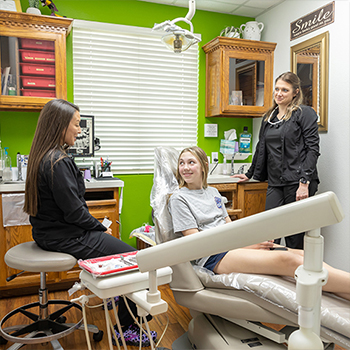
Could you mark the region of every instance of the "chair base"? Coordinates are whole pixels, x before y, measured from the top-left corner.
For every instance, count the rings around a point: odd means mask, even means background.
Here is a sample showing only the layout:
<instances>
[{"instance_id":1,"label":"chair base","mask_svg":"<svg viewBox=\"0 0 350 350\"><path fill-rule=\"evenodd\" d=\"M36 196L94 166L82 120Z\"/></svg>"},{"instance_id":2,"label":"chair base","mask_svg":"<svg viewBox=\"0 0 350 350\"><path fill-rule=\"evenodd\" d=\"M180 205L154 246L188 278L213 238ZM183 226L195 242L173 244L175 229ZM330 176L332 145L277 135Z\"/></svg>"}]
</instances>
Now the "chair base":
<instances>
[{"instance_id":1,"label":"chair base","mask_svg":"<svg viewBox=\"0 0 350 350\"><path fill-rule=\"evenodd\" d=\"M31 303L18 308L7 314L0 322L0 335L5 339L14 343L9 349L18 349L25 344L34 344L50 342L54 349L62 349L57 339L64 337L68 335L77 329L84 329L83 318L82 318L76 323L65 323L66 317L64 314L70 310L76 308L81 312L82 308L79 304L70 302L65 300L48 300L46 308L50 305L60 305L59 309L50 314L45 319L41 319L39 314L28 311L31 309L36 308L40 309L43 305L38 302ZM5 322L13 320L17 314L23 315L30 320L29 324L12 326L3 328ZM96 326L89 325L88 330L94 333L94 340L99 342L102 338L103 332L99 330Z\"/></svg>"}]
</instances>

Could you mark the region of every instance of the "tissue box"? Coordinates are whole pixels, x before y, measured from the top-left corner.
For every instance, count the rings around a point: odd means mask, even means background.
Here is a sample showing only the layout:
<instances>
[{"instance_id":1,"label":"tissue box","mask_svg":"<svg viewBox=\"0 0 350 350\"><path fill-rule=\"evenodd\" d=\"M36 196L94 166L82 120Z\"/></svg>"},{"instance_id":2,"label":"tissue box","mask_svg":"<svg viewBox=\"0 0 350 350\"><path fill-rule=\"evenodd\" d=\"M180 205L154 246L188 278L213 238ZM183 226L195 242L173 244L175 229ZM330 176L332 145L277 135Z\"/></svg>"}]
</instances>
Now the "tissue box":
<instances>
[{"instance_id":1,"label":"tissue box","mask_svg":"<svg viewBox=\"0 0 350 350\"><path fill-rule=\"evenodd\" d=\"M224 155L231 155L237 152L238 152L238 144L237 142L232 140L228 140L222 139L220 143L220 153Z\"/></svg>"}]
</instances>

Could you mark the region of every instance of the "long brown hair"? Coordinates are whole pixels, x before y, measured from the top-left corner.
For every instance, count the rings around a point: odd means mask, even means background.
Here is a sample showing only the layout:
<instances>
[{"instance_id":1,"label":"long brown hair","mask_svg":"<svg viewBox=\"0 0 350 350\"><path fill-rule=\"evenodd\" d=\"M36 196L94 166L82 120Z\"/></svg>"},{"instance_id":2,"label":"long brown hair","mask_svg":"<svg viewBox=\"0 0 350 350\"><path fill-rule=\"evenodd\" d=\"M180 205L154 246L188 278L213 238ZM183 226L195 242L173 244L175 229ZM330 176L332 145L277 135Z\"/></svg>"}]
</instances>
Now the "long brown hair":
<instances>
[{"instance_id":1,"label":"long brown hair","mask_svg":"<svg viewBox=\"0 0 350 350\"><path fill-rule=\"evenodd\" d=\"M284 120L289 120L293 112L299 108L303 101L303 94L301 89L301 85L299 77L294 73L290 72L285 72L280 75L280 76L276 78L275 83L276 84L278 80L281 80L288 83L292 86L293 92L296 92L296 94L293 98L289 105L288 104ZM274 97L273 99L273 104L271 108L266 112L264 121L267 121L272 112L274 111L277 106L277 102L276 104Z\"/></svg>"},{"instance_id":2,"label":"long brown hair","mask_svg":"<svg viewBox=\"0 0 350 350\"><path fill-rule=\"evenodd\" d=\"M64 150L64 145L62 144L70 122L73 116L79 109L77 106L67 101L60 99L53 99L44 106L39 116L37 125L30 152L28 160L25 194L25 201L23 211L32 216L36 216L38 208L38 185L40 164L46 153L49 158L51 155L51 160L53 163L53 154L55 150ZM63 153L60 159L66 155Z\"/></svg>"},{"instance_id":3,"label":"long brown hair","mask_svg":"<svg viewBox=\"0 0 350 350\"><path fill-rule=\"evenodd\" d=\"M179 165L180 159L183 153L188 152L190 152L199 162L201 166L202 172L202 182L203 188L207 188L208 186L207 180L209 168L208 167L208 159L206 153L200 148L196 146L192 146L194 147L189 147L182 150L179 156L178 160L178 164L176 174L176 178L179 184L179 187L187 187L187 185L183 178L181 176L179 172Z\"/></svg>"}]
</instances>

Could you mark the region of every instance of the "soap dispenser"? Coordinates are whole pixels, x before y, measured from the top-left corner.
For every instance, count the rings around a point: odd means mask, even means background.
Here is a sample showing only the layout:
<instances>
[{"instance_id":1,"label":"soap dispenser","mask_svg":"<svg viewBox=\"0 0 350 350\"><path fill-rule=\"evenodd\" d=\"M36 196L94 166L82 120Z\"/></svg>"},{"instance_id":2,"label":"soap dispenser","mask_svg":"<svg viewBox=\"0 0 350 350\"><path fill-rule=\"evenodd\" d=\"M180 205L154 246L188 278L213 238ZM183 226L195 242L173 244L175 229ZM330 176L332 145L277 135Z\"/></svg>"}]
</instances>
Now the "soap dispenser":
<instances>
[{"instance_id":1,"label":"soap dispenser","mask_svg":"<svg viewBox=\"0 0 350 350\"><path fill-rule=\"evenodd\" d=\"M8 154L8 147L5 147L5 154L3 176L3 181L11 181L12 179L12 170L11 159L9 155Z\"/></svg>"}]
</instances>

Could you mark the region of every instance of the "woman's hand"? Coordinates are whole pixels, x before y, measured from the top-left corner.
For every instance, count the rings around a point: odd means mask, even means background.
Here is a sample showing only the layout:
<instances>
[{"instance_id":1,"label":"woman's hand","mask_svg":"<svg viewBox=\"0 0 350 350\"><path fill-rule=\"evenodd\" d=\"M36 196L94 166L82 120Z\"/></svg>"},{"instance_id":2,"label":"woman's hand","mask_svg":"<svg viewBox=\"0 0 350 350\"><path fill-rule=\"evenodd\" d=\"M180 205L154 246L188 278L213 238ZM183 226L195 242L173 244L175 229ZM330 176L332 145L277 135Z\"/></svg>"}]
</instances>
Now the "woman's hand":
<instances>
[{"instance_id":1,"label":"woman's hand","mask_svg":"<svg viewBox=\"0 0 350 350\"><path fill-rule=\"evenodd\" d=\"M231 176L234 178L238 178L241 179L237 181L240 182L248 181L250 179L244 174L238 174Z\"/></svg>"},{"instance_id":2,"label":"woman's hand","mask_svg":"<svg viewBox=\"0 0 350 350\"><path fill-rule=\"evenodd\" d=\"M251 249L266 250L270 250L270 248L273 248L275 244L274 245L273 240L268 240L270 241L266 241L256 244L244 247L244 249Z\"/></svg>"},{"instance_id":3,"label":"woman's hand","mask_svg":"<svg viewBox=\"0 0 350 350\"><path fill-rule=\"evenodd\" d=\"M299 183L299 185L298 189L296 193L296 201L298 201L309 197L308 184L305 184Z\"/></svg>"},{"instance_id":4,"label":"woman's hand","mask_svg":"<svg viewBox=\"0 0 350 350\"><path fill-rule=\"evenodd\" d=\"M105 232L110 235L112 235L112 229L111 228L107 228L107 230Z\"/></svg>"}]
</instances>

